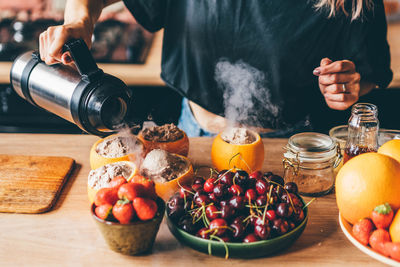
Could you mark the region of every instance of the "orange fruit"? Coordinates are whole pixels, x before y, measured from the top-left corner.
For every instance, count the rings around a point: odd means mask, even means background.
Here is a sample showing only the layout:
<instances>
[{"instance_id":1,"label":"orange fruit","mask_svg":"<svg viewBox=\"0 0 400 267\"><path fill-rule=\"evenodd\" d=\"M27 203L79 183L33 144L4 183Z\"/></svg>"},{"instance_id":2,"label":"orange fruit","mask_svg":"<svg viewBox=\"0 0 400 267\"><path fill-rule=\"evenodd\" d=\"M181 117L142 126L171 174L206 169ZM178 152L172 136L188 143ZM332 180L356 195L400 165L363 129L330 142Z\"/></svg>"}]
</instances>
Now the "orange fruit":
<instances>
[{"instance_id":1,"label":"orange fruit","mask_svg":"<svg viewBox=\"0 0 400 267\"><path fill-rule=\"evenodd\" d=\"M188 155L189 149L189 140L185 132L183 130L183 137L180 139L173 141L164 142L151 140L147 140L142 134L143 133L139 132L138 137L138 138L144 145L146 152L147 153L154 149L161 149L174 154L178 154L186 157Z\"/></svg>"},{"instance_id":2,"label":"orange fruit","mask_svg":"<svg viewBox=\"0 0 400 267\"><path fill-rule=\"evenodd\" d=\"M394 139L385 143L378 149L378 153L383 154L384 154L393 158L400 162L400 139Z\"/></svg>"},{"instance_id":3,"label":"orange fruit","mask_svg":"<svg viewBox=\"0 0 400 267\"><path fill-rule=\"evenodd\" d=\"M398 210L389 228L389 232L392 240L394 242L400 242L400 213Z\"/></svg>"},{"instance_id":4,"label":"orange fruit","mask_svg":"<svg viewBox=\"0 0 400 267\"><path fill-rule=\"evenodd\" d=\"M258 133L252 132L256 136L256 140L252 143L248 144L238 145L229 143L223 140L221 136L221 133L216 136L213 142L211 152L211 157L213 166L219 171L223 170L227 170L235 167L236 168L244 170L249 173L262 169L264 158L264 146L261 138Z\"/></svg>"},{"instance_id":5,"label":"orange fruit","mask_svg":"<svg viewBox=\"0 0 400 267\"><path fill-rule=\"evenodd\" d=\"M90 165L92 170L96 169L102 166L112 163L122 161L133 161L137 158L135 154L130 152L122 156L118 157L107 157L100 154L97 151L99 144L105 141L120 137L130 139L129 143L137 145L137 147L133 148L129 148L137 153L142 155L144 148L142 143L135 135L129 136L125 136L117 134L113 134L103 139L99 139L92 147L90 151Z\"/></svg>"},{"instance_id":6,"label":"orange fruit","mask_svg":"<svg viewBox=\"0 0 400 267\"><path fill-rule=\"evenodd\" d=\"M177 178L163 183L159 182L155 182L155 190L157 195L163 199L163 200L168 201L170 197L180 189L180 186L186 185L190 185L194 177L194 174L193 167L188 158L185 157L177 154L175 154L175 155L180 157L186 161L189 167L187 171L182 175L178 177Z\"/></svg>"},{"instance_id":7,"label":"orange fruit","mask_svg":"<svg viewBox=\"0 0 400 267\"><path fill-rule=\"evenodd\" d=\"M377 206L383 203L389 203L394 210L400 209L400 163L391 157L374 152L370 152L359 155L351 159L342 167L337 176L335 185L336 189L336 198L338 207L341 214L346 220L353 224L359 220L368 217L373 209Z\"/></svg>"}]
</instances>

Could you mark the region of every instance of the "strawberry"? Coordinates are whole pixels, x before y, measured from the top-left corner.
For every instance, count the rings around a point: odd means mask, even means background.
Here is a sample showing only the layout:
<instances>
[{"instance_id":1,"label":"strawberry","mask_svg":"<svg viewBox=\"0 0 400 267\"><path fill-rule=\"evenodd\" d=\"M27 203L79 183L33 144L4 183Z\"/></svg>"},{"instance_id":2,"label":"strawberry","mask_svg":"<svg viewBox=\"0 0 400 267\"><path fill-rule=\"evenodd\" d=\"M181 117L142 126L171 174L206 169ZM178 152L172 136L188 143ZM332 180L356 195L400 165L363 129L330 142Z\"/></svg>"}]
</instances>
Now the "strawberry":
<instances>
[{"instance_id":1,"label":"strawberry","mask_svg":"<svg viewBox=\"0 0 400 267\"><path fill-rule=\"evenodd\" d=\"M372 231L374 230L374 226L372 222L369 218L365 218L358 221L358 222L353 225L352 231L353 235L358 241L364 245L368 245L370 236Z\"/></svg>"},{"instance_id":2,"label":"strawberry","mask_svg":"<svg viewBox=\"0 0 400 267\"><path fill-rule=\"evenodd\" d=\"M95 208L95 212L96 216L100 218L101 219L106 220L110 219L112 211L113 206L109 204L104 204Z\"/></svg>"},{"instance_id":3,"label":"strawberry","mask_svg":"<svg viewBox=\"0 0 400 267\"><path fill-rule=\"evenodd\" d=\"M117 176L115 177L110 181L109 186L111 188L115 188L119 189L119 187L123 184L127 183L126 179L122 176Z\"/></svg>"},{"instance_id":4,"label":"strawberry","mask_svg":"<svg viewBox=\"0 0 400 267\"><path fill-rule=\"evenodd\" d=\"M385 244L385 248L386 252L390 255L390 257L398 261L400 261L400 242L386 242Z\"/></svg>"},{"instance_id":5,"label":"strawberry","mask_svg":"<svg viewBox=\"0 0 400 267\"><path fill-rule=\"evenodd\" d=\"M153 181L147 179L140 182L145 188L146 197L155 200L157 199L157 195L155 189L155 185Z\"/></svg>"},{"instance_id":6,"label":"strawberry","mask_svg":"<svg viewBox=\"0 0 400 267\"><path fill-rule=\"evenodd\" d=\"M114 205L118 200L118 194L116 189L110 188L102 188L96 193L95 197L94 202L96 206L100 206L106 204Z\"/></svg>"},{"instance_id":7,"label":"strawberry","mask_svg":"<svg viewBox=\"0 0 400 267\"><path fill-rule=\"evenodd\" d=\"M389 255L386 250L385 247L385 243L391 241L390 238L389 232L383 229L377 229L372 233L370 237L369 242L372 248L378 252L387 256Z\"/></svg>"},{"instance_id":8,"label":"strawberry","mask_svg":"<svg viewBox=\"0 0 400 267\"><path fill-rule=\"evenodd\" d=\"M146 189L142 184L136 183L127 183L122 185L121 185L119 189L118 190L118 197L121 199L125 198L131 201L136 198L138 197L142 197L146 196Z\"/></svg>"},{"instance_id":9,"label":"strawberry","mask_svg":"<svg viewBox=\"0 0 400 267\"><path fill-rule=\"evenodd\" d=\"M156 215L158 208L157 204L154 200L146 198L142 198L138 197L133 200L133 206L139 219L143 221L152 219Z\"/></svg>"},{"instance_id":10,"label":"strawberry","mask_svg":"<svg viewBox=\"0 0 400 267\"><path fill-rule=\"evenodd\" d=\"M375 225L378 229L387 229L390 225L392 221L393 217L393 211L388 203L387 203L374 207L376 208L372 211L371 218Z\"/></svg>"},{"instance_id":11,"label":"strawberry","mask_svg":"<svg viewBox=\"0 0 400 267\"><path fill-rule=\"evenodd\" d=\"M112 212L115 218L122 224L128 224L133 218L135 214L135 212L132 205L129 200L125 199L126 200L119 200L114 206L112 210Z\"/></svg>"}]
</instances>

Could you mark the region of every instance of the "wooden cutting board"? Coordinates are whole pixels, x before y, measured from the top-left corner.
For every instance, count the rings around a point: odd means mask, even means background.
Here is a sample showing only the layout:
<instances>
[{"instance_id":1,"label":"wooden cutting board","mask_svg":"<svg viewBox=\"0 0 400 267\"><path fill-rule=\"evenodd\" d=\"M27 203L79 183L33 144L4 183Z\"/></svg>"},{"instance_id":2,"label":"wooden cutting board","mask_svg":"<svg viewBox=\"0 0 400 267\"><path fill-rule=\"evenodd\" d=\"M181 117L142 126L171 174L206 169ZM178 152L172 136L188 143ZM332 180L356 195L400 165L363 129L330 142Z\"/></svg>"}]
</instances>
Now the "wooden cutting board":
<instances>
[{"instance_id":1,"label":"wooden cutting board","mask_svg":"<svg viewBox=\"0 0 400 267\"><path fill-rule=\"evenodd\" d=\"M40 213L48 211L55 203L64 183L74 167L74 159L66 157L43 156L7 155L0 155L0 212L25 213Z\"/></svg>"}]
</instances>

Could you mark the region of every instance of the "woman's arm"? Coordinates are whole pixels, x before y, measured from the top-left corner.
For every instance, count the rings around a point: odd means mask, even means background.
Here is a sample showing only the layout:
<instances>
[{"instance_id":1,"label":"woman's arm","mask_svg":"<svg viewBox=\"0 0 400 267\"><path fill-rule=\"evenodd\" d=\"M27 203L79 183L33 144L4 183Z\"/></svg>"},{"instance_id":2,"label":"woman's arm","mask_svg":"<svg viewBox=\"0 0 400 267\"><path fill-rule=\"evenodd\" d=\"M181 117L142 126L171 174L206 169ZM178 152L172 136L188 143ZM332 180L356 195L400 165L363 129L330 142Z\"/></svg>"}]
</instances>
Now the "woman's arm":
<instances>
[{"instance_id":1,"label":"woman's arm","mask_svg":"<svg viewBox=\"0 0 400 267\"><path fill-rule=\"evenodd\" d=\"M41 59L48 64L52 64L61 62L65 64L73 62L68 53L62 53L62 47L69 39L76 38L82 38L90 48L91 44L91 38L94 29L94 25L97 21L103 8L111 4L120 1L118 0L68 0L66 4L64 16L64 24L59 26L53 26L48 28L45 32L41 33L39 40L39 48Z\"/></svg>"}]
</instances>

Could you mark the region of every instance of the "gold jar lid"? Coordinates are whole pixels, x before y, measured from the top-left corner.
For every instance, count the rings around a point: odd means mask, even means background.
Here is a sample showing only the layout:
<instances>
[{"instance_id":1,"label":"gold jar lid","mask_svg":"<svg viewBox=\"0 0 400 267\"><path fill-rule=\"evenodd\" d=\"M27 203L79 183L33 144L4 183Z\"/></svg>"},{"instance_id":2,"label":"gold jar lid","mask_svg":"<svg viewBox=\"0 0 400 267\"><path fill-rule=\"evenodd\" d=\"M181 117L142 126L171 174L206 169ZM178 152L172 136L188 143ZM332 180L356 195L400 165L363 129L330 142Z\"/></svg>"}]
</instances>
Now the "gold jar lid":
<instances>
[{"instance_id":1,"label":"gold jar lid","mask_svg":"<svg viewBox=\"0 0 400 267\"><path fill-rule=\"evenodd\" d=\"M295 160L301 162L319 162L328 161L337 157L338 153L338 147L336 141L327 135L319 133L313 132L307 132L294 135L289 138L288 143L285 148L287 150L284 154L285 158Z\"/></svg>"}]
</instances>

